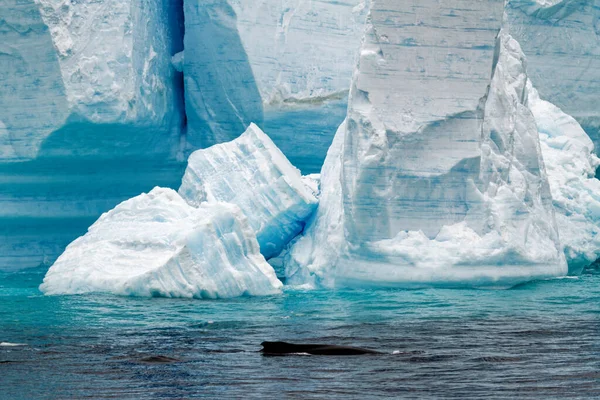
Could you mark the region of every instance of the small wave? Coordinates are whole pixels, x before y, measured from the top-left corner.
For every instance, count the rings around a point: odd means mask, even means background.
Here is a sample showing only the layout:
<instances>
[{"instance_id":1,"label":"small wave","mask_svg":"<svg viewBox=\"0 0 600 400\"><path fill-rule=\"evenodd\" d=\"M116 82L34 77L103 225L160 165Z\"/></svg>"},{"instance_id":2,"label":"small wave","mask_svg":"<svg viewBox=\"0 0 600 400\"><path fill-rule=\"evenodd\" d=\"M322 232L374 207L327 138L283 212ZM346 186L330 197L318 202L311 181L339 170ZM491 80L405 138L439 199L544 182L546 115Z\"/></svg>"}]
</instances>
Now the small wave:
<instances>
[{"instance_id":1,"label":"small wave","mask_svg":"<svg viewBox=\"0 0 600 400\"><path fill-rule=\"evenodd\" d=\"M27 344L17 343L4 342L0 342L0 347L12 347L27 346Z\"/></svg>"}]
</instances>

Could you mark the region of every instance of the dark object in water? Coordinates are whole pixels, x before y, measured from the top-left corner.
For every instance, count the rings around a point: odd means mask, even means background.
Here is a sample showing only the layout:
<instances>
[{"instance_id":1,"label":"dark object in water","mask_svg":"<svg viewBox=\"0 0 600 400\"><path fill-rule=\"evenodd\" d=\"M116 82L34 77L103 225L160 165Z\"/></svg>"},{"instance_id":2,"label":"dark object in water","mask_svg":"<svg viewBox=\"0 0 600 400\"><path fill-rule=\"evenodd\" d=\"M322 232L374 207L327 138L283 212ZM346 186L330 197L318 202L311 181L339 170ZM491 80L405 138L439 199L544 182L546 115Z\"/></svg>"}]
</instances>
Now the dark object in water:
<instances>
[{"instance_id":1,"label":"dark object in water","mask_svg":"<svg viewBox=\"0 0 600 400\"><path fill-rule=\"evenodd\" d=\"M168 363L179 362L180 360L174 358L158 355L160 356L152 356L139 360L144 363L161 364Z\"/></svg>"},{"instance_id":2,"label":"dark object in water","mask_svg":"<svg viewBox=\"0 0 600 400\"><path fill-rule=\"evenodd\" d=\"M265 341L260 344L264 347L261 351L263 355L274 356L294 354L304 353L312 355L328 355L332 356L351 355L380 354L382 353L372 350L363 348L346 346L319 344L294 344L280 341L274 342Z\"/></svg>"}]
</instances>

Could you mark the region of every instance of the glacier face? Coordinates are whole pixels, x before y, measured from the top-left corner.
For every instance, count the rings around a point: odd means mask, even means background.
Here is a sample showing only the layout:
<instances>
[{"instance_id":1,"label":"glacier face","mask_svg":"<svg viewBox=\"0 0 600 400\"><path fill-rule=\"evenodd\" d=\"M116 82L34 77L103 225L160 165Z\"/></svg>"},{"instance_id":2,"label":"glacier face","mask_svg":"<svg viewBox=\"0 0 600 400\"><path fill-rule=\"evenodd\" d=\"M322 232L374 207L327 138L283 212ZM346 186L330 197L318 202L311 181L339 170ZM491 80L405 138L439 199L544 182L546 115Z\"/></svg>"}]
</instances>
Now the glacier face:
<instances>
[{"instance_id":1,"label":"glacier face","mask_svg":"<svg viewBox=\"0 0 600 400\"><path fill-rule=\"evenodd\" d=\"M315 218L289 252L285 267L289 282L330 285L361 284L392 285L433 284L444 285L509 286L535 278L563 275L568 271L559 240L548 182L545 171L535 121L526 104L527 81L524 58L518 43L505 33L496 38L501 25L503 2L468 2L470 7L453 7L467 2L445 3L450 8L423 15L419 13L422 2L411 7L391 1L373 1L369 23L352 89L347 120L340 128L322 172L322 199ZM434 27L450 18L463 23L450 34L442 28L437 34ZM440 79L450 90L440 92Z\"/></svg>"},{"instance_id":2,"label":"glacier face","mask_svg":"<svg viewBox=\"0 0 600 400\"><path fill-rule=\"evenodd\" d=\"M274 141L297 167L305 173L318 172L332 139L332 134L345 116L347 97L356 51L360 44L368 2L357 0L307 2L292 0L279 1L213 0L208 1L185 0L186 29L185 42L186 54L184 66L190 138L193 144L204 147L236 138L253 121L271 133Z\"/></svg>"},{"instance_id":3,"label":"glacier face","mask_svg":"<svg viewBox=\"0 0 600 400\"><path fill-rule=\"evenodd\" d=\"M528 72L533 83L542 98L554 104L564 112L574 117L583 127L596 145L596 150L600 149L600 99L598 95L600 91L600 0L561 0L553 1L531 0L509 0L506 7L507 21L511 33L522 47L528 61Z\"/></svg>"},{"instance_id":4,"label":"glacier face","mask_svg":"<svg viewBox=\"0 0 600 400\"><path fill-rule=\"evenodd\" d=\"M47 294L76 294L92 292L104 292L122 295L203 298L224 298L245 295L269 295L279 293L282 285L275 275L274 271L261 254L253 231L244 215L237 207L230 204L205 204L197 208L190 206L172 189L155 188L149 193L127 200L103 215L91 226L86 234L72 243L49 270L40 289Z\"/></svg>"},{"instance_id":5,"label":"glacier face","mask_svg":"<svg viewBox=\"0 0 600 400\"><path fill-rule=\"evenodd\" d=\"M8 0L0 2L0 140L0 268L21 268L52 262L70 241L80 235L102 213L127 198L148 190L156 185L176 187L184 167L183 162L177 161L184 122L183 97L183 76L171 66L170 57L183 49L182 2L156 2L143 0L86 2L69 2L53 0Z\"/></svg>"},{"instance_id":6,"label":"glacier face","mask_svg":"<svg viewBox=\"0 0 600 400\"><path fill-rule=\"evenodd\" d=\"M305 183L299 172L258 126L251 124L243 135L232 141L194 152L189 158L188 165L179 190L180 195L191 205L198 206L205 202L226 202L238 205L247 217L250 225L256 233L262 254L267 258L277 256L286 245L303 230L305 222L311 215L317 206L316 185L310 182Z\"/></svg>"}]
</instances>

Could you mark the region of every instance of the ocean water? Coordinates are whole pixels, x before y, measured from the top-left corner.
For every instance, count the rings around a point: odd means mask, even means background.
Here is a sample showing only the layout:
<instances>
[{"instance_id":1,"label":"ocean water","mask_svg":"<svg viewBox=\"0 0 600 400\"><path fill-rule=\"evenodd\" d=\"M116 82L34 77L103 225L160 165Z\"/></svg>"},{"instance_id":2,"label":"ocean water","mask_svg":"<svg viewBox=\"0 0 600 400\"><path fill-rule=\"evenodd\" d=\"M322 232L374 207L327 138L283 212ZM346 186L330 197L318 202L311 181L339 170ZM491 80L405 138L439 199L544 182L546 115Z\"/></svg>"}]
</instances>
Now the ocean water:
<instances>
[{"instance_id":1,"label":"ocean water","mask_svg":"<svg viewBox=\"0 0 600 400\"><path fill-rule=\"evenodd\" d=\"M133 298L100 295L43 297L37 288L46 270L38 269L0 274L0 343L0 399L110 398L127 399L184 398L336 398L355 399L378 398L540 398L600 398L600 274L588 273L580 277L534 282L508 290L462 290L452 289L317 291L287 290L282 296L213 301ZM333 357L313 356L264 357L259 352L263 340L280 340L362 346L382 351L382 355ZM143 359L159 355L177 359L169 363L148 363Z\"/></svg>"}]
</instances>

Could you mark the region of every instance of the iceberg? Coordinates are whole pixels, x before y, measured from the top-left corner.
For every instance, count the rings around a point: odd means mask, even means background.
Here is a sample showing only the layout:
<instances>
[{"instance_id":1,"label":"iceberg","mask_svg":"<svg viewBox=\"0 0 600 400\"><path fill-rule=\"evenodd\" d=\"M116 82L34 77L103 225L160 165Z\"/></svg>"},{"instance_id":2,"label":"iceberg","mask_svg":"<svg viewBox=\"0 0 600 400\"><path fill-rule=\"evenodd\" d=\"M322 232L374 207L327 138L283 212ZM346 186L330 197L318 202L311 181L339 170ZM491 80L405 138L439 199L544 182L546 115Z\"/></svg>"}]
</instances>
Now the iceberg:
<instances>
[{"instance_id":1,"label":"iceberg","mask_svg":"<svg viewBox=\"0 0 600 400\"><path fill-rule=\"evenodd\" d=\"M188 158L188 165L178 193L191 205L197 207L206 202L225 202L237 205L247 217L250 225L256 233L262 254L268 259L278 255L287 244L303 230L306 221L317 207L317 185L309 178L303 178L300 173L257 125L251 124L245 132L235 140L195 152Z\"/></svg>"},{"instance_id":2,"label":"iceberg","mask_svg":"<svg viewBox=\"0 0 600 400\"><path fill-rule=\"evenodd\" d=\"M189 139L194 146L205 147L235 139L251 122L255 122L268 132L273 132L272 139L290 160L305 173L319 172L335 131L345 116L348 91L369 2L364 0L291 1L185 0L185 45L186 53L184 69L189 128Z\"/></svg>"},{"instance_id":3,"label":"iceberg","mask_svg":"<svg viewBox=\"0 0 600 400\"><path fill-rule=\"evenodd\" d=\"M86 234L70 244L49 270L40 289L49 295L101 292L132 296L150 296L196 298L226 298L247 295L270 295L280 293L282 285L274 271L261 254L253 231L244 215L237 206L229 204L204 204L198 208L188 205L173 189L155 188L150 192L125 201L103 215L91 226Z\"/></svg>"},{"instance_id":4,"label":"iceberg","mask_svg":"<svg viewBox=\"0 0 600 400\"><path fill-rule=\"evenodd\" d=\"M344 285L410 286L421 285L509 287L533 279L566 275L567 267L559 238L549 186L542 157L535 119L526 104L528 81L524 56L517 42L504 31L499 34L503 13L503 1L472 2L461 10L448 5L428 14L419 13L422 2L408 5L389 0L374 0L372 5L358 65L354 76L347 118L336 135L321 175L321 201L316 215L290 250L285 264L288 283L331 286Z\"/></svg>"},{"instance_id":5,"label":"iceberg","mask_svg":"<svg viewBox=\"0 0 600 400\"><path fill-rule=\"evenodd\" d=\"M600 148L600 64L600 3L596 0L508 0L506 6L507 24L513 37L519 42L528 60L528 73L541 98L557 106L564 112L574 117L582 126L595 144L597 152Z\"/></svg>"},{"instance_id":6,"label":"iceberg","mask_svg":"<svg viewBox=\"0 0 600 400\"><path fill-rule=\"evenodd\" d=\"M600 181L594 177L600 161L594 152L594 144L576 120L551 103L540 99L538 92L534 89L528 87L528 105L535 118L540 136L541 149L546 167L561 241L564 246L570 275L578 275L586 267L600 258Z\"/></svg>"}]
</instances>

